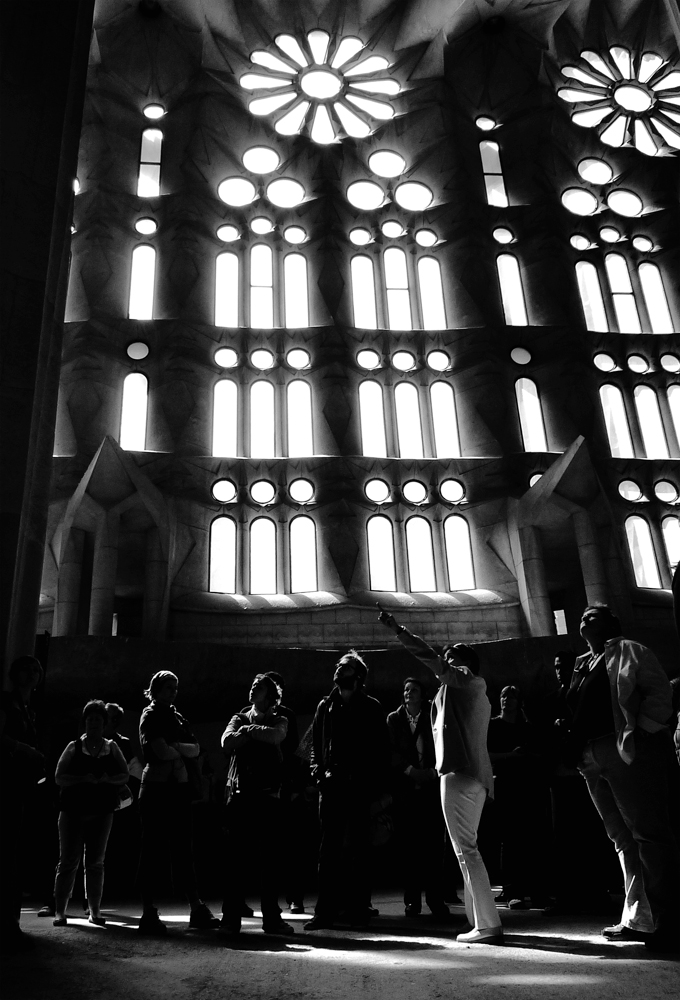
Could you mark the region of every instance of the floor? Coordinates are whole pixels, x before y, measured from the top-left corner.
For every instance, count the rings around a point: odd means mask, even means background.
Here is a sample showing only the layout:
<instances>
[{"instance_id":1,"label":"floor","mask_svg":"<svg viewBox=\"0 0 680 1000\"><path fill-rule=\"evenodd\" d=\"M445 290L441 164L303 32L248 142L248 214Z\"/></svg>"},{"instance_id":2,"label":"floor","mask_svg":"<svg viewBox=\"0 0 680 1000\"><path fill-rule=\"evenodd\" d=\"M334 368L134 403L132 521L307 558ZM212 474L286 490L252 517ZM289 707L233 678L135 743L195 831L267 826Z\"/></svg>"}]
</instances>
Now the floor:
<instances>
[{"instance_id":1,"label":"floor","mask_svg":"<svg viewBox=\"0 0 680 1000\"><path fill-rule=\"evenodd\" d=\"M677 1000L680 986L680 959L649 954L643 945L606 942L599 933L604 920L590 917L546 917L539 911L501 911L506 937L503 946L457 944L454 935L464 921L463 908L454 908L451 925L435 924L425 916L407 921L397 893L374 893L373 902L381 911L369 931L302 931L307 916L283 916L296 926L296 937L284 939L264 935L258 917L244 920L242 934L234 941L226 941L216 932L189 931L187 910L169 904L160 908L170 932L165 939L142 938L135 932L140 913L136 903L123 903L104 911L108 919L105 929L88 924L73 906L67 928L54 928L51 919L38 918L34 908L24 909L21 925L35 943L29 951L3 960L2 1000L224 1000L325 1000L329 998L385 1000L459 1000L511 1000L537 997L543 1000L587 1000ZM220 904L210 903L215 914Z\"/></svg>"}]
</instances>

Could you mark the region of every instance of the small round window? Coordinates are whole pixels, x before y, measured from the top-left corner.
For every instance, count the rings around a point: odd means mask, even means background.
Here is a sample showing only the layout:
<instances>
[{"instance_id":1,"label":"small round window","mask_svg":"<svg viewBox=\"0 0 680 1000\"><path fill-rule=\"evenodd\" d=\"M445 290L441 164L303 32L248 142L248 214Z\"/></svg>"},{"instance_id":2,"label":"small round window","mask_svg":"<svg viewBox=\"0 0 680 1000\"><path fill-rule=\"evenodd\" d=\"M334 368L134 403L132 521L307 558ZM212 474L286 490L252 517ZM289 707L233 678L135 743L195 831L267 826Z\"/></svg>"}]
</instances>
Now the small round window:
<instances>
[{"instance_id":1,"label":"small round window","mask_svg":"<svg viewBox=\"0 0 680 1000\"><path fill-rule=\"evenodd\" d=\"M221 503L230 503L235 501L237 493L235 484L231 480L223 479L215 482L212 487L212 495L214 499Z\"/></svg>"},{"instance_id":2,"label":"small round window","mask_svg":"<svg viewBox=\"0 0 680 1000\"><path fill-rule=\"evenodd\" d=\"M234 368L238 363L238 355L236 351L231 348L222 348L217 350L214 357L216 364L223 368Z\"/></svg>"},{"instance_id":3,"label":"small round window","mask_svg":"<svg viewBox=\"0 0 680 1000\"><path fill-rule=\"evenodd\" d=\"M677 487L671 482L662 480L656 483L654 487L655 496L662 502L670 504L677 504L679 497L679 493Z\"/></svg>"},{"instance_id":4,"label":"small round window","mask_svg":"<svg viewBox=\"0 0 680 1000\"><path fill-rule=\"evenodd\" d=\"M289 486L289 493L291 497L295 502L304 504L311 502L314 498L315 491L313 483L305 479L298 479L291 482Z\"/></svg>"},{"instance_id":5,"label":"small round window","mask_svg":"<svg viewBox=\"0 0 680 1000\"><path fill-rule=\"evenodd\" d=\"M134 342L127 346L127 353L130 358L137 361L145 359L149 354L149 346L143 342Z\"/></svg>"},{"instance_id":6,"label":"small round window","mask_svg":"<svg viewBox=\"0 0 680 1000\"><path fill-rule=\"evenodd\" d=\"M414 355L406 351L397 351L392 358L392 363L395 368L401 371L411 371L415 366L415 359Z\"/></svg>"},{"instance_id":7,"label":"small round window","mask_svg":"<svg viewBox=\"0 0 680 1000\"><path fill-rule=\"evenodd\" d=\"M270 369L274 364L275 359L273 353L264 349L259 349L252 352L251 357L252 364L257 368L262 371Z\"/></svg>"},{"instance_id":8,"label":"small round window","mask_svg":"<svg viewBox=\"0 0 680 1000\"><path fill-rule=\"evenodd\" d=\"M599 370L606 372L614 371L617 367L615 359L607 353L599 353L594 356L593 362Z\"/></svg>"},{"instance_id":9,"label":"small round window","mask_svg":"<svg viewBox=\"0 0 680 1000\"><path fill-rule=\"evenodd\" d=\"M384 503L390 498L390 492L388 484L384 481L379 479L374 479L367 482L365 486L365 493L368 499L375 503L380 504Z\"/></svg>"},{"instance_id":10,"label":"small round window","mask_svg":"<svg viewBox=\"0 0 680 1000\"><path fill-rule=\"evenodd\" d=\"M293 368L297 370L301 370L310 366L310 354L305 350L299 348L290 350L286 356L287 363Z\"/></svg>"},{"instance_id":11,"label":"small round window","mask_svg":"<svg viewBox=\"0 0 680 1000\"><path fill-rule=\"evenodd\" d=\"M373 370L380 367L380 356L377 352L367 349L358 352L357 357L357 361L360 366L361 367L368 370Z\"/></svg>"},{"instance_id":12,"label":"small round window","mask_svg":"<svg viewBox=\"0 0 680 1000\"><path fill-rule=\"evenodd\" d=\"M427 498L427 491L425 485L421 482L416 480L412 480L405 483L402 489L403 496L409 503L420 504L424 503Z\"/></svg>"},{"instance_id":13,"label":"small round window","mask_svg":"<svg viewBox=\"0 0 680 1000\"><path fill-rule=\"evenodd\" d=\"M427 356L427 362L430 368L436 371L444 371L450 366L450 357L443 351L436 350L430 352Z\"/></svg>"},{"instance_id":14,"label":"small round window","mask_svg":"<svg viewBox=\"0 0 680 1000\"><path fill-rule=\"evenodd\" d=\"M275 486L270 482L263 479L252 484L250 491L252 499L257 503L263 505L269 504L275 499Z\"/></svg>"},{"instance_id":15,"label":"small round window","mask_svg":"<svg viewBox=\"0 0 680 1000\"><path fill-rule=\"evenodd\" d=\"M465 499L465 489L462 483L453 479L447 479L442 482L440 486L440 493L443 499L450 503L459 503Z\"/></svg>"},{"instance_id":16,"label":"small round window","mask_svg":"<svg viewBox=\"0 0 680 1000\"><path fill-rule=\"evenodd\" d=\"M618 491L622 498L628 501L635 502L640 501L643 497L642 491L639 485L635 482L631 480L623 480L618 487Z\"/></svg>"}]
</instances>

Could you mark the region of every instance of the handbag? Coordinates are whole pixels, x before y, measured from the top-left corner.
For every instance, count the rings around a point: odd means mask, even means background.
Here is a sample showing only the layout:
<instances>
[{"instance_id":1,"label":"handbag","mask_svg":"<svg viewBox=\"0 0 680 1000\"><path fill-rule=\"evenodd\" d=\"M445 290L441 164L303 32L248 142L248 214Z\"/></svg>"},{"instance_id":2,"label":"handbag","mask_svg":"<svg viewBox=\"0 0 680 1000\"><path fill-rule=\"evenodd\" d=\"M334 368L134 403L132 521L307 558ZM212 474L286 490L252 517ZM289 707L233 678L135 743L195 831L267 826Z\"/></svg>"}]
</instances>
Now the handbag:
<instances>
[{"instance_id":1,"label":"handbag","mask_svg":"<svg viewBox=\"0 0 680 1000\"><path fill-rule=\"evenodd\" d=\"M133 802L133 798L132 791L127 783L118 787L118 800L113 811L120 811L129 807Z\"/></svg>"}]
</instances>

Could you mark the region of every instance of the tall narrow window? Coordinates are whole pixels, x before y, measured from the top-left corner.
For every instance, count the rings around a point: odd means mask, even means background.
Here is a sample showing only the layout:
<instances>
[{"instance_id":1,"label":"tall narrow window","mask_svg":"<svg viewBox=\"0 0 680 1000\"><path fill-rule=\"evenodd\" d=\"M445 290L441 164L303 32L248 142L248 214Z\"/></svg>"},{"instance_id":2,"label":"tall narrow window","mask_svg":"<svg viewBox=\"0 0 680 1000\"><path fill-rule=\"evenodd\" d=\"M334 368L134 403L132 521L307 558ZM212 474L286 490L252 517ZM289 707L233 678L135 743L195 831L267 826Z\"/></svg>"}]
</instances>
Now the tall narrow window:
<instances>
[{"instance_id":1,"label":"tall narrow window","mask_svg":"<svg viewBox=\"0 0 680 1000\"><path fill-rule=\"evenodd\" d=\"M257 244L251 248L250 261L250 328L269 329L273 328L273 268L272 251L270 247L263 244Z\"/></svg>"},{"instance_id":2,"label":"tall narrow window","mask_svg":"<svg viewBox=\"0 0 680 1000\"><path fill-rule=\"evenodd\" d=\"M667 442L662 422L658 400L656 393L650 386L638 385L634 390L634 398L647 459L665 459L669 457Z\"/></svg>"},{"instance_id":3,"label":"tall narrow window","mask_svg":"<svg viewBox=\"0 0 680 1000\"><path fill-rule=\"evenodd\" d=\"M274 388L271 383L263 381L256 381L251 385L250 394L250 455L254 458L268 458L275 457L275 423L274 400Z\"/></svg>"},{"instance_id":4,"label":"tall narrow window","mask_svg":"<svg viewBox=\"0 0 680 1000\"><path fill-rule=\"evenodd\" d=\"M310 386L305 382L298 379L289 383L287 390L288 452L290 457L309 456L314 455L313 438L311 394Z\"/></svg>"},{"instance_id":5,"label":"tall narrow window","mask_svg":"<svg viewBox=\"0 0 680 1000\"><path fill-rule=\"evenodd\" d=\"M237 402L238 390L235 382L226 379L216 382L214 389L212 452L214 457L237 457Z\"/></svg>"},{"instance_id":6,"label":"tall narrow window","mask_svg":"<svg viewBox=\"0 0 680 1000\"><path fill-rule=\"evenodd\" d=\"M638 587L659 589L661 584L649 525L645 519L636 515L626 519L625 526L630 555L633 566L636 584Z\"/></svg>"},{"instance_id":7,"label":"tall narrow window","mask_svg":"<svg viewBox=\"0 0 680 1000\"><path fill-rule=\"evenodd\" d=\"M440 263L432 257L421 257L417 264L423 325L425 330L441 330L446 329L446 317Z\"/></svg>"},{"instance_id":8,"label":"tall narrow window","mask_svg":"<svg viewBox=\"0 0 680 1000\"><path fill-rule=\"evenodd\" d=\"M533 381L524 378L518 380L515 385L522 435L525 451L530 452L544 452L548 450L545 434L541 405L537 387Z\"/></svg>"},{"instance_id":9,"label":"tall narrow window","mask_svg":"<svg viewBox=\"0 0 680 1000\"><path fill-rule=\"evenodd\" d=\"M460 457L460 448L453 389L448 383L438 381L433 383L430 388L430 393L436 453L436 458Z\"/></svg>"},{"instance_id":10,"label":"tall narrow window","mask_svg":"<svg viewBox=\"0 0 680 1000\"><path fill-rule=\"evenodd\" d=\"M423 447L420 408L417 387L411 383L401 382L396 387L394 393L400 458L423 458Z\"/></svg>"},{"instance_id":11,"label":"tall narrow window","mask_svg":"<svg viewBox=\"0 0 680 1000\"><path fill-rule=\"evenodd\" d=\"M355 327L365 329L377 329L377 323L374 270L373 264L369 257L363 255L359 255L352 258L351 269L352 296Z\"/></svg>"},{"instance_id":12,"label":"tall narrow window","mask_svg":"<svg viewBox=\"0 0 680 1000\"><path fill-rule=\"evenodd\" d=\"M285 324L287 328L303 328L309 326L308 282L307 271L307 260L303 254L287 254L284 260L284 287L285 309Z\"/></svg>"},{"instance_id":13,"label":"tall narrow window","mask_svg":"<svg viewBox=\"0 0 680 1000\"><path fill-rule=\"evenodd\" d=\"M147 407L148 385L147 377L140 373L132 373L125 377L123 388L120 434L120 445L122 449L133 451L144 451L146 444Z\"/></svg>"},{"instance_id":14,"label":"tall narrow window","mask_svg":"<svg viewBox=\"0 0 680 1000\"><path fill-rule=\"evenodd\" d=\"M659 269L654 263L646 262L639 265L638 271L644 298L653 334L665 334L674 332L673 325L666 295Z\"/></svg>"},{"instance_id":15,"label":"tall narrow window","mask_svg":"<svg viewBox=\"0 0 680 1000\"><path fill-rule=\"evenodd\" d=\"M617 458L634 458L634 453L623 396L620 389L615 385L602 385L599 390L606 429L612 457Z\"/></svg>"},{"instance_id":16,"label":"tall narrow window","mask_svg":"<svg viewBox=\"0 0 680 1000\"><path fill-rule=\"evenodd\" d=\"M412 517L406 523L406 537L409 573L410 591L415 592L436 592L436 585L431 527L428 521L421 517Z\"/></svg>"},{"instance_id":17,"label":"tall narrow window","mask_svg":"<svg viewBox=\"0 0 680 1000\"><path fill-rule=\"evenodd\" d=\"M236 592L236 525L233 519L228 517L218 517L212 522L210 530L210 559L209 590L212 592L232 594Z\"/></svg>"},{"instance_id":18,"label":"tall narrow window","mask_svg":"<svg viewBox=\"0 0 680 1000\"><path fill-rule=\"evenodd\" d=\"M450 591L475 589L475 583L469 527L467 521L461 515L451 515L444 522L444 531L447 563Z\"/></svg>"},{"instance_id":19,"label":"tall narrow window","mask_svg":"<svg viewBox=\"0 0 680 1000\"><path fill-rule=\"evenodd\" d=\"M377 382L367 381L360 384L359 389L360 416L362 444L362 454L366 456L379 457L386 457L387 453L386 444L383 399L383 392L381 387Z\"/></svg>"},{"instance_id":20,"label":"tall narrow window","mask_svg":"<svg viewBox=\"0 0 680 1000\"><path fill-rule=\"evenodd\" d=\"M277 593L276 580L276 527L273 521L267 518L260 517L252 521L250 525L250 593L257 595L268 595Z\"/></svg>"},{"instance_id":21,"label":"tall narrow window","mask_svg":"<svg viewBox=\"0 0 680 1000\"><path fill-rule=\"evenodd\" d=\"M579 291L587 329L596 332L608 332L609 328L601 290L597 268L591 263L583 261L578 261L575 267Z\"/></svg>"},{"instance_id":22,"label":"tall narrow window","mask_svg":"<svg viewBox=\"0 0 680 1000\"><path fill-rule=\"evenodd\" d=\"M498 143L484 140L479 144L488 204L497 207L508 207L508 200L503 177Z\"/></svg>"},{"instance_id":23,"label":"tall narrow window","mask_svg":"<svg viewBox=\"0 0 680 1000\"><path fill-rule=\"evenodd\" d=\"M226 327L238 327L239 323L239 260L237 255L233 253L221 253L216 259L215 284L215 325Z\"/></svg>"},{"instance_id":24,"label":"tall narrow window","mask_svg":"<svg viewBox=\"0 0 680 1000\"><path fill-rule=\"evenodd\" d=\"M317 560L316 527L314 522L310 517L300 516L293 519L290 523L290 557L291 593L313 592L318 590L317 573Z\"/></svg>"},{"instance_id":25,"label":"tall narrow window","mask_svg":"<svg viewBox=\"0 0 680 1000\"><path fill-rule=\"evenodd\" d=\"M605 255L605 265L620 333L641 333L640 321L626 261L622 255L613 253Z\"/></svg>"},{"instance_id":26,"label":"tall narrow window","mask_svg":"<svg viewBox=\"0 0 680 1000\"><path fill-rule=\"evenodd\" d=\"M146 245L139 245L133 250L132 257L129 303L129 318L139 320L151 320L153 316L156 251L150 246Z\"/></svg>"},{"instance_id":27,"label":"tall narrow window","mask_svg":"<svg viewBox=\"0 0 680 1000\"><path fill-rule=\"evenodd\" d=\"M671 384L667 390L667 395L669 406L677 440L680 442L680 385L676 384Z\"/></svg>"},{"instance_id":28,"label":"tall narrow window","mask_svg":"<svg viewBox=\"0 0 680 1000\"><path fill-rule=\"evenodd\" d=\"M380 515L376 515L368 520L367 531L370 589L381 591L396 591L396 579L392 522L387 517Z\"/></svg>"},{"instance_id":29,"label":"tall narrow window","mask_svg":"<svg viewBox=\"0 0 680 1000\"><path fill-rule=\"evenodd\" d=\"M673 574L680 559L680 519L675 516L668 516L662 520L662 531L670 570Z\"/></svg>"},{"instance_id":30,"label":"tall narrow window","mask_svg":"<svg viewBox=\"0 0 680 1000\"><path fill-rule=\"evenodd\" d=\"M159 129L147 129L142 134L137 191L137 195L144 198L157 197L160 193L160 171L163 134Z\"/></svg>"},{"instance_id":31,"label":"tall narrow window","mask_svg":"<svg viewBox=\"0 0 680 1000\"><path fill-rule=\"evenodd\" d=\"M406 261L406 256L403 250L392 247L385 250L383 258L384 263L388 313L388 322L390 330L412 330L410 300Z\"/></svg>"},{"instance_id":32,"label":"tall narrow window","mask_svg":"<svg viewBox=\"0 0 680 1000\"><path fill-rule=\"evenodd\" d=\"M518 261L512 254L502 254L497 257L497 267L501 291L502 301L506 325L526 326L528 324L525 306L524 295Z\"/></svg>"}]
</instances>

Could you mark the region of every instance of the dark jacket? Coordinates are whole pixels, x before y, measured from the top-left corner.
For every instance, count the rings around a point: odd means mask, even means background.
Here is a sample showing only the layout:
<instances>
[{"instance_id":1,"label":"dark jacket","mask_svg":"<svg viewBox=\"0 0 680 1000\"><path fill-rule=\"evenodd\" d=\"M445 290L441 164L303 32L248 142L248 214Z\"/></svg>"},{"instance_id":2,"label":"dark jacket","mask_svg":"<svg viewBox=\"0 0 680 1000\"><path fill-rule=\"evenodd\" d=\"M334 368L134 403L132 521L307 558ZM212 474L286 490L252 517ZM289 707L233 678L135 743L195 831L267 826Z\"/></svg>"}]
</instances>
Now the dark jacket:
<instances>
[{"instance_id":1,"label":"dark jacket","mask_svg":"<svg viewBox=\"0 0 680 1000\"><path fill-rule=\"evenodd\" d=\"M430 702L424 702L414 734L411 731L409 719L404 704L388 715L387 724L391 742L393 771L399 785L408 767L435 769L435 752L430 719ZM417 746L418 737L422 738L423 754L423 762L420 762Z\"/></svg>"},{"instance_id":2,"label":"dark jacket","mask_svg":"<svg viewBox=\"0 0 680 1000\"><path fill-rule=\"evenodd\" d=\"M313 724L313 742L311 759L312 773L322 789L324 781L335 779L346 781L367 792L376 793L388 787L390 771L390 743L384 712L379 702L362 691L357 691L348 702L344 702L336 688L318 704Z\"/></svg>"}]
</instances>

